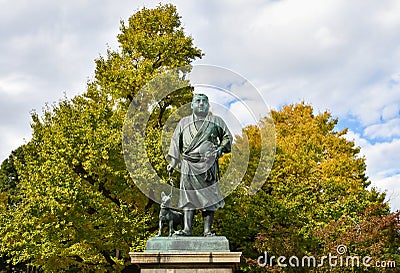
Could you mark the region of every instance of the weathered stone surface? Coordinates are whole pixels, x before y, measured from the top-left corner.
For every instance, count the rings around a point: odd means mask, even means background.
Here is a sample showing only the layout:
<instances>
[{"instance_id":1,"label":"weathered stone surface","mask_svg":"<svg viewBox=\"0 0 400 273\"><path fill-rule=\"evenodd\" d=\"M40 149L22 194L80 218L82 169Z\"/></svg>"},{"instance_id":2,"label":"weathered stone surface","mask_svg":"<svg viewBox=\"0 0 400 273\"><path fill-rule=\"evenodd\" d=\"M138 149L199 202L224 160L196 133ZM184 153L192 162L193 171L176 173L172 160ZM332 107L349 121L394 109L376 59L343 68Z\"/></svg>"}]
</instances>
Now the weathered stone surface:
<instances>
[{"instance_id":1,"label":"weathered stone surface","mask_svg":"<svg viewBox=\"0 0 400 273\"><path fill-rule=\"evenodd\" d=\"M162 269L159 268L155 269L141 269L140 273L231 273L233 272L231 268L215 268L195 269L189 269L185 268L179 269Z\"/></svg>"},{"instance_id":2,"label":"weathered stone surface","mask_svg":"<svg viewBox=\"0 0 400 273\"><path fill-rule=\"evenodd\" d=\"M131 252L130 255L132 263L138 265L141 269L141 273L213 273L231 273L236 271L239 267L241 252L161 252Z\"/></svg>"},{"instance_id":3,"label":"weathered stone surface","mask_svg":"<svg viewBox=\"0 0 400 273\"><path fill-rule=\"evenodd\" d=\"M197 237L181 236L183 237L155 237L151 238L147 241L146 248L145 252L229 252L229 242L225 236L198 237Z\"/></svg>"}]
</instances>

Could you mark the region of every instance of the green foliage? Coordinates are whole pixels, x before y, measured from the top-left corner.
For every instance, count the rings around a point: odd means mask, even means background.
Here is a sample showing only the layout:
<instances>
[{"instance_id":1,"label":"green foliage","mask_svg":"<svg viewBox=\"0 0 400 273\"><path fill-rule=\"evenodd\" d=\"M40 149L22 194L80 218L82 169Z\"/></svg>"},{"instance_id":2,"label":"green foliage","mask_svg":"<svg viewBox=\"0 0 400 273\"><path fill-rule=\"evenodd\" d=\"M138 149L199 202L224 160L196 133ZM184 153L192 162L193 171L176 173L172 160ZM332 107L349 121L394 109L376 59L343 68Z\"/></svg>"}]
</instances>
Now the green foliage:
<instances>
[{"instance_id":1,"label":"green foliage","mask_svg":"<svg viewBox=\"0 0 400 273\"><path fill-rule=\"evenodd\" d=\"M121 20L121 32L118 36L121 52L117 52L109 50L106 59L102 57L96 60L96 83L105 91L116 99L122 99L126 100L130 103L139 90L141 88L153 78L155 73L171 68L185 66L189 64L193 59L202 57L201 51L193 46L192 38L185 34L175 7L171 5L161 5L155 9L150 9L144 8L133 16L128 19L128 26Z\"/></svg>"},{"instance_id":2,"label":"green foliage","mask_svg":"<svg viewBox=\"0 0 400 273\"><path fill-rule=\"evenodd\" d=\"M398 214L391 214L388 206L384 201L384 194L378 192L373 188L367 188L370 184L365 174L365 158L359 156L360 149L343 137L347 130L335 132L336 120L327 112L314 115L311 105L300 104L285 106L280 111L271 111L276 133L276 153L274 165L261 190L254 196L247 195L248 189L258 162L261 148L260 131L256 126L249 126L243 130L243 136L237 138L236 145L243 145L245 135L249 139L250 151L249 165L243 183L226 201L227 205L217 216L217 230L228 237L234 250L242 251L247 263L243 268L246 271L297 272L310 272L309 268L284 268L274 267L260 268L256 261L257 257L266 251L271 255L289 257L295 255L299 257L310 255L317 257L331 253L336 253L336 246L344 244L355 253L362 255L370 255L374 260L388 258L398 260L397 247L399 242L398 227ZM342 267L335 270L342 273L348 269ZM261 129L270 123L260 123ZM326 268L320 268L318 272L325 272Z\"/></svg>"},{"instance_id":3,"label":"green foliage","mask_svg":"<svg viewBox=\"0 0 400 273\"><path fill-rule=\"evenodd\" d=\"M119 272L129 264L128 252L143 250L146 239L156 231L156 217L152 202L140 192L126 170L121 143L123 123L129 106L140 107L144 105L151 119L143 131L135 132L133 122L131 132L145 137L146 148L135 155L130 163L138 169L137 178L151 179L155 174L141 167L144 152L150 157L151 164L159 176L166 177L164 142L177 120L190 109L185 108L178 114L174 111L192 100L192 88L179 89L160 100L155 100L154 90L143 88L148 82L169 69L186 65L203 54L193 44L192 38L185 34L175 7L171 5L160 5L154 9L141 9L126 22L121 22L121 32L118 36L120 51L108 50L107 56L96 59L95 80L89 82L85 93L70 100L66 99L44 109L41 115L34 113L32 117L32 140L18 149L2 164L0 172L0 250L1 264L19 264L33 266L44 272ZM272 132L271 120L266 118L260 121L259 128L249 125L236 140L234 149L242 150L249 143L250 152L249 163L242 183L233 194L226 198L226 208L217 212L214 228L217 233L227 236L233 251L242 251L246 262L243 266L245 272L319 272L357 270L353 268L301 268L257 267L256 258L265 251L274 255L295 256L313 255L317 257L334 252L338 244L346 244L349 254L370 255L374 260L391 259L400 262L396 251L399 243L399 214L390 213L388 205L384 201L384 195L369 187L370 183L365 173L365 159L359 156L360 149L343 137L346 131L335 132L336 120L327 112L314 115L312 107L301 102L271 113L276 133L276 152L274 165L270 173L267 167L273 151L269 149L259 169L260 157L265 148L261 136ZM257 195L249 196L253 180L261 177L266 181ZM226 172L230 162L239 160L226 155L221 159L221 172ZM140 111L133 118L141 122ZM196 228L202 228L198 220ZM370 272L382 272L375 268ZM255 176L257 168L261 171Z\"/></svg>"},{"instance_id":4,"label":"green foliage","mask_svg":"<svg viewBox=\"0 0 400 273\"><path fill-rule=\"evenodd\" d=\"M17 169L15 164L17 161L24 162L23 147L20 147L13 151L12 151L11 155L1 164L0 173L0 234L3 234L4 228L8 223L13 216L13 212L17 206L20 202L19 189L18 187L19 183L19 177ZM2 241L0 239L0 272L10 272L10 270L14 270L13 272L26 272L26 266L22 263L15 264L13 265L9 262L9 258L6 247L1 243Z\"/></svg>"},{"instance_id":5,"label":"green foliage","mask_svg":"<svg viewBox=\"0 0 400 273\"><path fill-rule=\"evenodd\" d=\"M0 193L1 191L0 199L0 203L4 205L4 206L8 205L12 207L16 206L18 202L18 190L17 186L19 182L19 176L15 165L15 161L24 162L24 158L23 147L21 146L12 152L8 159L4 160L0 168Z\"/></svg>"},{"instance_id":6,"label":"green foliage","mask_svg":"<svg viewBox=\"0 0 400 273\"><path fill-rule=\"evenodd\" d=\"M25 147L25 164L17 164L20 180L21 202L12 212L12 220L5 225L3 241L6 245L14 263L31 260L33 264L47 271L54 271L76 267L80 268L113 271L124 267L126 261L115 256L117 249L126 255L134 237L145 237L146 233L144 229L146 218L139 208L144 199L133 187L133 183L128 179L121 154L120 134L122 120L121 111L113 110L106 99L95 101L76 96L72 101L62 101L58 105L44 111L42 121L34 114L33 133L32 140Z\"/></svg>"},{"instance_id":7,"label":"green foliage","mask_svg":"<svg viewBox=\"0 0 400 273\"><path fill-rule=\"evenodd\" d=\"M118 36L121 51L108 50L107 56L96 60L95 80L88 83L87 92L70 100L66 99L44 109L41 115L34 113L32 127L33 131L32 140L17 151L24 156L15 155L3 164L0 174L1 199L0 208L2 239L0 245L0 253L14 264L23 263L35 266L44 272L119 272L129 264L128 251L143 249L146 240L154 231L154 224L148 200L137 188L127 172L122 151L121 139L123 123L130 103L139 103L138 92L148 81L168 69L189 64L194 59L202 56L201 51L193 46L192 38L185 35L175 8L171 5L160 5L154 9L142 9L129 18L128 25L121 21L121 32ZM169 109L191 98L191 88L178 91L157 104L150 122L161 126L149 126L147 133L150 137L159 136L162 124ZM149 138L147 147L152 151L161 149ZM149 95L148 105L154 104ZM159 164L157 169L166 168Z\"/></svg>"}]
</instances>

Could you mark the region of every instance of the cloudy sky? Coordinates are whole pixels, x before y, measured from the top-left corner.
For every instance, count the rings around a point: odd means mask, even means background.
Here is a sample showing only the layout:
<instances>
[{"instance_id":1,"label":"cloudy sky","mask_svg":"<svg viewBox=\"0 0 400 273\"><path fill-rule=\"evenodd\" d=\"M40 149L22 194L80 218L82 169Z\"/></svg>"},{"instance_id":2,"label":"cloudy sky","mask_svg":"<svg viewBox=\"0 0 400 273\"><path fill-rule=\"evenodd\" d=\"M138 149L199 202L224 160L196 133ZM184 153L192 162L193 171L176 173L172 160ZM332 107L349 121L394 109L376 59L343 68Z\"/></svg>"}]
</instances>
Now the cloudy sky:
<instances>
[{"instance_id":1,"label":"cloudy sky","mask_svg":"<svg viewBox=\"0 0 400 273\"><path fill-rule=\"evenodd\" d=\"M323 0L248 0L171 1L178 8L186 32L193 37L196 45L204 51L206 57L195 63L217 65L231 69L247 78L261 93L271 108L277 109L285 104L304 101L312 105L316 111L330 111L334 117L339 117L338 130L349 127L348 139L354 140L367 160L367 172L374 186L386 192L393 211L400 208L400 0ZM105 54L107 47L117 48L116 36L119 32L120 20L125 20L144 5L151 8L156 2L117 0L36 0L0 0L0 160L7 158L11 151L30 139L30 112L35 109L38 113L46 103L52 103L65 97L71 97L84 91L86 82L94 76L94 59Z\"/></svg>"}]
</instances>

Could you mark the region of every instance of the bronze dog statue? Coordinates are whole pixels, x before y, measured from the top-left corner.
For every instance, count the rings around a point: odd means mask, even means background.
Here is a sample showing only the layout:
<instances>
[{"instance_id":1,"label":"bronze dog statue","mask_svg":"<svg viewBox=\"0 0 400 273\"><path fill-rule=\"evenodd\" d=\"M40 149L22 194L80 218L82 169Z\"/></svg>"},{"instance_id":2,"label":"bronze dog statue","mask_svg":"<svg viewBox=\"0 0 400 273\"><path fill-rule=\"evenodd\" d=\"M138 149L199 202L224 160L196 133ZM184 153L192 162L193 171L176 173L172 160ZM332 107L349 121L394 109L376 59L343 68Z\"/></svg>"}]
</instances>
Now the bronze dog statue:
<instances>
[{"instance_id":1,"label":"bronze dog statue","mask_svg":"<svg viewBox=\"0 0 400 273\"><path fill-rule=\"evenodd\" d=\"M161 236L162 232L163 224L163 222L168 222L169 232L169 237L171 237L174 231L177 230L177 226L180 225L183 229L183 214L170 208L170 203L172 195L173 194L166 195L163 191L161 194L161 202L162 200L161 207L159 217L159 230L157 235L155 236Z\"/></svg>"}]
</instances>

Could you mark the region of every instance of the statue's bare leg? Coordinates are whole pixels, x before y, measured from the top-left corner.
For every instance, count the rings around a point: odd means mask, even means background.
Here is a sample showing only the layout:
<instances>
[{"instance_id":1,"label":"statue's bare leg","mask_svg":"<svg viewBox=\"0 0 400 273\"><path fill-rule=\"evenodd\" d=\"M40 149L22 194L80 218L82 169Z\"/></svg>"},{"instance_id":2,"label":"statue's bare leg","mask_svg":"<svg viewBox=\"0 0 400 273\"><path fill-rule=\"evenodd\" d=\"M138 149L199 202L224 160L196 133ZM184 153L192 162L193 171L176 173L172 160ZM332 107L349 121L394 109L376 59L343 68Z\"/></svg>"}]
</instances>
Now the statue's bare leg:
<instances>
[{"instance_id":1,"label":"statue's bare leg","mask_svg":"<svg viewBox=\"0 0 400 273\"><path fill-rule=\"evenodd\" d=\"M189 209L184 209L184 229L180 231L175 232L175 235L182 236L191 236L192 234L192 224L195 210Z\"/></svg>"},{"instance_id":2,"label":"statue's bare leg","mask_svg":"<svg viewBox=\"0 0 400 273\"><path fill-rule=\"evenodd\" d=\"M204 224L204 233L203 231L204 236L215 236L215 234L213 234L211 230L214 217L214 211L210 211L204 210L206 211L202 211L202 213Z\"/></svg>"}]
</instances>

